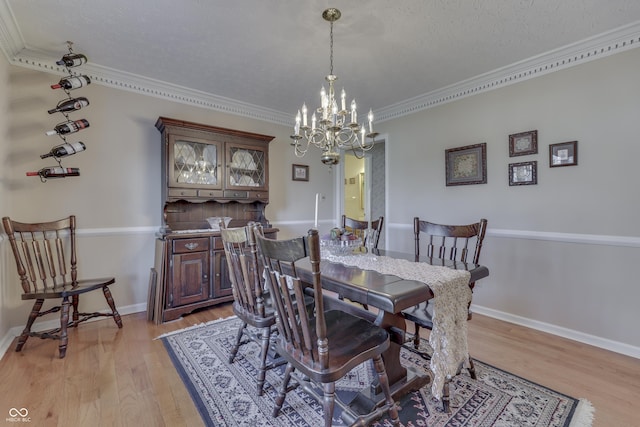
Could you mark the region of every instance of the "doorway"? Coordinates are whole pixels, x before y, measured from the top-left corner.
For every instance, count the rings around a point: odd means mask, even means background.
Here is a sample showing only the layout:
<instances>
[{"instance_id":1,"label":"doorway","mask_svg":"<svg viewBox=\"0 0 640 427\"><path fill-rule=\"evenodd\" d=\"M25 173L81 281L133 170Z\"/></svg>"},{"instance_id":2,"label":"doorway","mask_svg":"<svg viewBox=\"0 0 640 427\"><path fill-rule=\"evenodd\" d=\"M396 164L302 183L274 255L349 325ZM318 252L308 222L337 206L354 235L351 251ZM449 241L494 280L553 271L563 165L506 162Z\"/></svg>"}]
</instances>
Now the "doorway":
<instances>
[{"instance_id":1,"label":"doorway","mask_svg":"<svg viewBox=\"0 0 640 427\"><path fill-rule=\"evenodd\" d=\"M352 218L366 221L370 203L371 220L381 217L386 215L386 176L385 141L379 141L371 150L366 152L364 158L359 159L350 151L345 150L341 170L344 184L340 192L340 215L344 214ZM379 247L384 248L385 238L384 230L380 239ZM387 224L385 220L384 229Z\"/></svg>"}]
</instances>

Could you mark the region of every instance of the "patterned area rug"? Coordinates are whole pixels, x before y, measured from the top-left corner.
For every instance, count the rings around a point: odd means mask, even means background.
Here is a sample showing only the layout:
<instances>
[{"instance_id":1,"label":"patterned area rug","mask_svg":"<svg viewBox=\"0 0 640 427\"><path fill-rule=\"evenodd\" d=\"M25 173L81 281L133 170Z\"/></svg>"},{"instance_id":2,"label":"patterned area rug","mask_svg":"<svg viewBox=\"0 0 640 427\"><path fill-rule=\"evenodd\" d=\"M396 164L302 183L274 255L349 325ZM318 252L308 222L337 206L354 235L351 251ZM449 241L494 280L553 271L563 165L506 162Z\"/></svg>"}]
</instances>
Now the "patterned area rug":
<instances>
[{"instance_id":1,"label":"patterned area rug","mask_svg":"<svg viewBox=\"0 0 640 427\"><path fill-rule=\"evenodd\" d=\"M267 372L264 396L258 397L255 393L259 347L252 343L242 346L233 364L227 363L239 323L238 318L232 317L160 336L165 346L207 426L286 426L313 427L323 425L322 407L299 388L287 394L283 409L277 419L271 416L277 392L285 366ZM451 414L443 413L439 402L433 400L427 386L404 397L400 402L400 418L403 426L410 427L418 426L439 427L443 426L494 427L534 426L541 427L590 427L593 416L593 409L589 402L567 396L481 362L475 361L478 380L473 380L465 373L454 378L451 387ZM355 369L337 385L337 393L346 399L371 381L375 374L369 362ZM429 363L404 348L401 352L403 364L427 371ZM333 425L338 426L345 425L340 418L340 409L336 406ZM392 426L386 418L382 418L373 426Z\"/></svg>"}]
</instances>

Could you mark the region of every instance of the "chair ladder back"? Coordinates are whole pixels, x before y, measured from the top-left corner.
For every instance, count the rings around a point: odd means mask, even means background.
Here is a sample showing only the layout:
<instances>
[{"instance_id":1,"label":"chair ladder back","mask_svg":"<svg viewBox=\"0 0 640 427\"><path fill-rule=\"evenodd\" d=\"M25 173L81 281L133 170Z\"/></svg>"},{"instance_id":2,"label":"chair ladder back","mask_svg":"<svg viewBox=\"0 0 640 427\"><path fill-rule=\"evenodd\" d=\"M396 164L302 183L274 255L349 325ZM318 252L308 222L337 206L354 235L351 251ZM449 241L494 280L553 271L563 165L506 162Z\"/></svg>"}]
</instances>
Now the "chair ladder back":
<instances>
[{"instance_id":1,"label":"chair ladder back","mask_svg":"<svg viewBox=\"0 0 640 427\"><path fill-rule=\"evenodd\" d=\"M286 342L289 347L294 349L304 358L324 367L328 366L328 344L326 338L326 329L322 299L322 289L320 285L320 261L319 238L317 230L310 230L308 236L285 240L275 240L266 238L256 232L257 246L265 267L269 274L269 284L276 313L277 324L280 335ZM307 284L303 283L297 275L295 263L306 256L310 258L314 277L313 286L316 311L315 319L309 317L305 304L304 291Z\"/></svg>"},{"instance_id":2,"label":"chair ladder back","mask_svg":"<svg viewBox=\"0 0 640 427\"><path fill-rule=\"evenodd\" d=\"M350 218L345 215L342 215L341 220L341 227L363 239L363 245L366 245L366 231L369 225L368 221L363 221ZM379 218L371 222L371 228L376 231L374 237L373 247L377 249L384 222L384 217L380 216Z\"/></svg>"},{"instance_id":3,"label":"chair ladder back","mask_svg":"<svg viewBox=\"0 0 640 427\"><path fill-rule=\"evenodd\" d=\"M471 243L474 239L475 241L472 263L478 263L481 248L486 230L487 220L482 218L478 223L463 225L442 225L419 220L416 216L414 220L415 255L419 257L420 251L420 233L425 233L430 237L427 246L427 257L436 257L436 252L438 258L456 261L467 262L469 256Z\"/></svg>"}]
</instances>

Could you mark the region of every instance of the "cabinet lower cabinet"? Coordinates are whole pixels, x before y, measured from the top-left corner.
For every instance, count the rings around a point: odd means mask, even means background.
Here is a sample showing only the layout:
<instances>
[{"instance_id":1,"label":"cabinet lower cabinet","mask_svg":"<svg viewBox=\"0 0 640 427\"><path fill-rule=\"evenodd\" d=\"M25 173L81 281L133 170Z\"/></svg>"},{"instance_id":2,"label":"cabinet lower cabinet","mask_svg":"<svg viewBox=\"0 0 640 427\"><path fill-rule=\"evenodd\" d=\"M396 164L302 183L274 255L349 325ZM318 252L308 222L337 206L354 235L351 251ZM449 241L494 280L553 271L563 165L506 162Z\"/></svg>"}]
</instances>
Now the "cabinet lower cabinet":
<instances>
[{"instance_id":1,"label":"cabinet lower cabinet","mask_svg":"<svg viewBox=\"0 0 640 427\"><path fill-rule=\"evenodd\" d=\"M162 322L173 320L198 309L215 305L233 300L232 287L229 277L227 263L219 232L213 232L206 236L190 237L182 237L168 236L158 239L157 244L163 248L160 252L164 260L157 260L156 265L163 271L158 288L162 294L163 304L161 310ZM277 229L265 232L266 237L277 238Z\"/></svg>"}]
</instances>

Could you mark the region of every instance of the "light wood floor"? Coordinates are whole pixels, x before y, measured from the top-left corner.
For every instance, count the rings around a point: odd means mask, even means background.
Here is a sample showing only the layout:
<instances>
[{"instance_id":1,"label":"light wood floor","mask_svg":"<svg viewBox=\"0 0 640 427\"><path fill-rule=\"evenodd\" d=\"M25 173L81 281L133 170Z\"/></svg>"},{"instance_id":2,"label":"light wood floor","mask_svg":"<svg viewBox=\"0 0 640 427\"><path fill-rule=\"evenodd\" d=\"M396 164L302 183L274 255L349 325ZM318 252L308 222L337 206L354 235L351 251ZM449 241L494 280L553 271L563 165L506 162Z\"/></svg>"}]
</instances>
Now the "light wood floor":
<instances>
[{"instance_id":1,"label":"light wood floor","mask_svg":"<svg viewBox=\"0 0 640 427\"><path fill-rule=\"evenodd\" d=\"M57 342L31 338L19 354L11 347L0 361L0 421L7 417L11 408L27 408L31 423L6 423L14 425L49 426L154 426L202 426L201 419L161 342L153 339L163 333L231 315L230 304L192 314L170 323L157 325L147 322L145 313L123 316L124 328L119 331L110 319L84 324L70 332L70 339L66 359L57 358ZM640 394L640 360L596 348L475 314L469 325L469 343L472 355L478 359L569 395L589 399L596 408L594 427L627 427L640 426L640 411L638 407Z\"/></svg>"}]
</instances>

